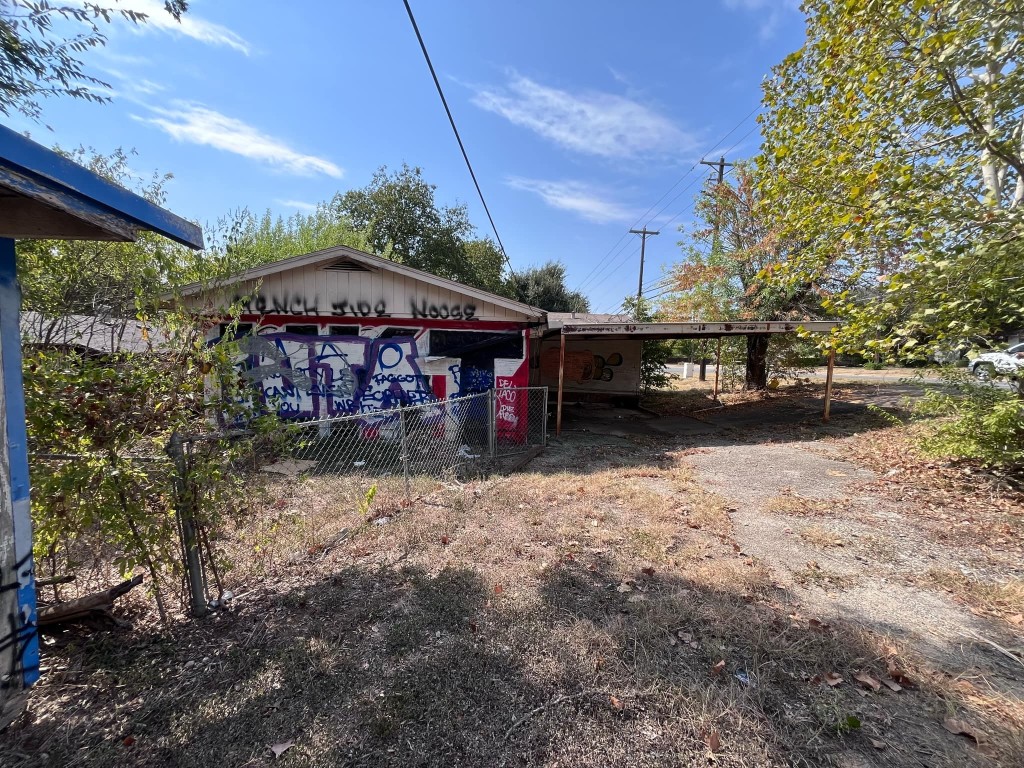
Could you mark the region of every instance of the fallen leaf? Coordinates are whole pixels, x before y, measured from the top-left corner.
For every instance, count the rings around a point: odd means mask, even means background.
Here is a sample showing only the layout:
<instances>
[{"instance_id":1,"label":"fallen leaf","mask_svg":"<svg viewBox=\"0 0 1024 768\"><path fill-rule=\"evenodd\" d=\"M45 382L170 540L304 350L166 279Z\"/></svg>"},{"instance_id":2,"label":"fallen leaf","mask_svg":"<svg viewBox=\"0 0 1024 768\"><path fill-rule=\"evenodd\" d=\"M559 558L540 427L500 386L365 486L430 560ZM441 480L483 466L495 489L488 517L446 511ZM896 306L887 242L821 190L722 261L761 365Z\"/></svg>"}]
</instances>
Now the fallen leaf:
<instances>
[{"instance_id":1,"label":"fallen leaf","mask_svg":"<svg viewBox=\"0 0 1024 768\"><path fill-rule=\"evenodd\" d=\"M716 753L721 750L721 741L717 730L712 730L706 735L704 740L706 745L711 752Z\"/></svg>"},{"instance_id":2,"label":"fallen leaf","mask_svg":"<svg viewBox=\"0 0 1024 768\"><path fill-rule=\"evenodd\" d=\"M739 553L741 552L741 548L739 544L735 542L732 542L732 548L735 553Z\"/></svg>"},{"instance_id":3,"label":"fallen leaf","mask_svg":"<svg viewBox=\"0 0 1024 768\"><path fill-rule=\"evenodd\" d=\"M946 718L943 722L943 727L952 734L966 736L970 738L980 745L987 738L985 733L974 728L964 721L952 718Z\"/></svg>"},{"instance_id":4,"label":"fallen leaf","mask_svg":"<svg viewBox=\"0 0 1024 768\"><path fill-rule=\"evenodd\" d=\"M680 631L676 634L683 642L688 643L693 642L693 637L692 633Z\"/></svg>"},{"instance_id":5,"label":"fallen leaf","mask_svg":"<svg viewBox=\"0 0 1024 768\"><path fill-rule=\"evenodd\" d=\"M131 747L136 743L136 739L132 736L128 736L123 739L123 745L127 747Z\"/></svg>"},{"instance_id":6,"label":"fallen leaf","mask_svg":"<svg viewBox=\"0 0 1024 768\"><path fill-rule=\"evenodd\" d=\"M503 585L501 584L496 584L494 588L494 593L497 594L502 594L503 590Z\"/></svg>"},{"instance_id":7,"label":"fallen leaf","mask_svg":"<svg viewBox=\"0 0 1024 768\"><path fill-rule=\"evenodd\" d=\"M625 583L621 583L617 588L618 593L627 593L632 591L632 587Z\"/></svg>"},{"instance_id":8,"label":"fallen leaf","mask_svg":"<svg viewBox=\"0 0 1024 768\"><path fill-rule=\"evenodd\" d=\"M874 748L878 750L883 750L887 745L883 742L869 737L869 741Z\"/></svg>"},{"instance_id":9,"label":"fallen leaf","mask_svg":"<svg viewBox=\"0 0 1024 768\"><path fill-rule=\"evenodd\" d=\"M838 674L834 672L829 672L823 678L826 683L831 687L835 687L843 683L844 679Z\"/></svg>"},{"instance_id":10,"label":"fallen leaf","mask_svg":"<svg viewBox=\"0 0 1024 768\"><path fill-rule=\"evenodd\" d=\"M442 535L441 540L441 544L447 546L449 543L449 537L446 535Z\"/></svg>"},{"instance_id":11,"label":"fallen leaf","mask_svg":"<svg viewBox=\"0 0 1024 768\"><path fill-rule=\"evenodd\" d=\"M881 681L885 686L894 692L899 692L903 690L901 686L893 680L883 678Z\"/></svg>"},{"instance_id":12,"label":"fallen leaf","mask_svg":"<svg viewBox=\"0 0 1024 768\"><path fill-rule=\"evenodd\" d=\"M887 667L887 673L890 678L905 687L913 687L913 682L901 668L890 660Z\"/></svg>"},{"instance_id":13,"label":"fallen leaf","mask_svg":"<svg viewBox=\"0 0 1024 768\"><path fill-rule=\"evenodd\" d=\"M1024 624L1024 614L1019 613L1007 616L1007 621L1012 624L1017 625Z\"/></svg>"},{"instance_id":14,"label":"fallen leaf","mask_svg":"<svg viewBox=\"0 0 1024 768\"><path fill-rule=\"evenodd\" d=\"M624 709L625 705L623 702L613 695L610 695L610 703L616 710L621 711Z\"/></svg>"},{"instance_id":15,"label":"fallen leaf","mask_svg":"<svg viewBox=\"0 0 1024 768\"><path fill-rule=\"evenodd\" d=\"M271 745L270 748L276 758L281 756L286 751L294 746L294 742L289 740L289 741L279 743Z\"/></svg>"},{"instance_id":16,"label":"fallen leaf","mask_svg":"<svg viewBox=\"0 0 1024 768\"><path fill-rule=\"evenodd\" d=\"M722 659L711 668L711 675L718 675L722 673L725 669L726 663L724 659Z\"/></svg>"},{"instance_id":17,"label":"fallen leaf","mask_svg":"<svg viewBox=\"0 0 1024 768\"><path fill-rule=\"evenodd\" d=\"M861 672L854 675L854 679L861 683L865 686L876 692L880 690L882 684L876 679L867 673Z\"/></svg>"},{"instance_id":18,"label":"fallen leaf","mask_svg":"<svg viewBox=\"0 0 1024 768\"><path fill-rule=\"evenodd\" d=\"M652 567L646 567L642 569L642 573L649 577L653 577L656 570Z\"/></svg>"}]
</instances>

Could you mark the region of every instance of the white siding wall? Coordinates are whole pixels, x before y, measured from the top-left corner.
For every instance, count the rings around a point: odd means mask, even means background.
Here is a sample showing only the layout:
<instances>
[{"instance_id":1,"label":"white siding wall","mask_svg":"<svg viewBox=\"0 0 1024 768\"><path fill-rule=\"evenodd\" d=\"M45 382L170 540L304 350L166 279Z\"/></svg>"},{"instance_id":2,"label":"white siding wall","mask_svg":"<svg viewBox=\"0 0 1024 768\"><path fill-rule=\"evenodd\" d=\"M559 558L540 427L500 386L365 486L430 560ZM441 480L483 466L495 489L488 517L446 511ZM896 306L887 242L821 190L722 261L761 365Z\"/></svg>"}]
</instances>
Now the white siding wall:
<instances>
[{"instance_id":1,"label":"white siding wall","mask_svg":"<svg viewBox=\"0 0 1024 768\"><path fill-rule=\"evenodd\" d=\"M358 318L371 317L504 321L524 321L530 319L521 313L419 280L383 270L359 272L325 270L318 264L266 276L248 307L251 313L313 315ZM210 297L190 297L186 301L192 309L223 309L235 298L256 290L257 281L248 281L221 290Z\"/></svg>"}]
</instances>

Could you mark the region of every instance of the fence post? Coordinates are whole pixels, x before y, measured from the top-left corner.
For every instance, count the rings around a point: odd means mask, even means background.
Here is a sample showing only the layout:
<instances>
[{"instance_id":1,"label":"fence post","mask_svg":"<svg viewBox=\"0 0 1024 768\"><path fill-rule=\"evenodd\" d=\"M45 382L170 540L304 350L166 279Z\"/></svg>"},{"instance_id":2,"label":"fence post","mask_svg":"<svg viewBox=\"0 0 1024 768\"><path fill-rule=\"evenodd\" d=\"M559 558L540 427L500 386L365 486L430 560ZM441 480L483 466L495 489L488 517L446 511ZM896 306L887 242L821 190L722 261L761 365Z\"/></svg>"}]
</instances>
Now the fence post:
<instances>
[{"instance_id":1,"label":"fence post","mask_svg":"<svg viewBox=\"0 0 1024 768\"><path fill-rule=\"evenodd\" d=\"M497 410L496 393L493 387L487 390L488 417L487 421L488 437L488 447L489 455L492 460L496 459L497 438L496 417Z\"/></svg>"},{"instance_id":2,"label":"fence post","mask_svg":"<svg viewBox=\"0 0 1024 768\"><path fill-rule=\"evenodd\" d=\"M548 426L547 420L548 416L548 398L549 394L547 386L543 386L542 392L541 421L542 425L541 446L545 448L547 444Z\"/></svg>"},{"instance_id":3,"label":"fence post","mask_svg":"<svg viewBox=\"0 0 1024 768\"><path fill-rule=\"evenodd\" d=\"M407 501L411 502L411 492L409 458L405 410L403 405L399 403L400 431L402 459L406 496Z\"/></svg>"},{"instance_id":4,"label":"fence post","mask_svg":"<svg viewBox=\"0 0 1024 768\"><path fill-rule=\"evenodd\" d=\"M198 618L206 615L208 611L206 600L205 580L200 559L198 539L193 513L193 502L188 491L187 482L188 471L183 438L176 430L171 436L166 449L173 461L175 469L173 480L175 501L187 578L189 586L192 614Z\"/></svg>"}]
</instances>

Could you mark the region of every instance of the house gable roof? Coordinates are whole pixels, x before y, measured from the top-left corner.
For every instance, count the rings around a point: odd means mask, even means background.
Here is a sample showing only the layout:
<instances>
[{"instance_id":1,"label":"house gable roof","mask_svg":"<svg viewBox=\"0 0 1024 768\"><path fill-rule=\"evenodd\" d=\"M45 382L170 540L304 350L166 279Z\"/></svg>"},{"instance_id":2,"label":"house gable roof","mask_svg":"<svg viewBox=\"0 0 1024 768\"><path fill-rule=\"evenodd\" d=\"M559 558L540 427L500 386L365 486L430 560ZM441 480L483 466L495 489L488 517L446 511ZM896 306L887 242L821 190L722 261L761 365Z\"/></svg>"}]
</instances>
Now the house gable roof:
<instances>
[{"instance_id":1,"label":"house gable roof","mask_svg":"<svg viewBox=\"0 0 1024 768\"><path fill-rule=\"evenodd\" d=\"M338 246L327 249L284 259L237 273L213 286L202 283L193 283L179 288L178 295L184 297L196 296L213 289L224 289L236 284L307 267L316 266L329 269L335 264L344 271L361 271L360 267L368 271L387 271L440 288L493 304L539 321L545 317L545 311L456 281L448 279L346 246Z\"/></svg>"}]
</instances>

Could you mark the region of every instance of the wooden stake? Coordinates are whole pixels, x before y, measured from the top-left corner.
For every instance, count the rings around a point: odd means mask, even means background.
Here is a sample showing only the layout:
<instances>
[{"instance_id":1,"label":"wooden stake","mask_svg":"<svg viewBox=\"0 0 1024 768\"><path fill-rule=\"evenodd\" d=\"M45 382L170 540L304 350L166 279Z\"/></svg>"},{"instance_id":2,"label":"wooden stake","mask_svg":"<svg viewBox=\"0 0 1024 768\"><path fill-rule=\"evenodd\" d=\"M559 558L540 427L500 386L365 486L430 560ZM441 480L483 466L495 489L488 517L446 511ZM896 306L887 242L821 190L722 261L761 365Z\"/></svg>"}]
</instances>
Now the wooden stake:
<instances>
[{"instance_id":1,"label":"wooden stake","mask_svg":"<svg viewBox=\"0 0 1024 768\"><path fill-rule=\"evenodd\" d=\"M833 383L833 378L835 358L835 349L831 348L829 352L828 363L826 378L825 397L823 419L824 422L828 422L830 418L830 408Z\"/></svg>"},{"instance_id":2,"label":"wooden stake","mask_svg":"<svg viewBox=\"0 0 1024 768\"><path fill-rule=\"evenodd\" d=\"M722 341L722 337L718 337L717 343L715 375L713 400L717 401L719 388L719 375L721 351Z\"/></svg>"},{"instance_id":3,"label":"wooden stake","mask_svg":"<svg viewBox=\"0 0 1024 768\"><path fill-rule=\"evenodd\" d=\"M562 424L563 392L565 354L566 346L566 336L561 332L560 339L560 348L559 371L558 381L556 427L556 436L560 436Z\"/></svg>"}]
</instances>

